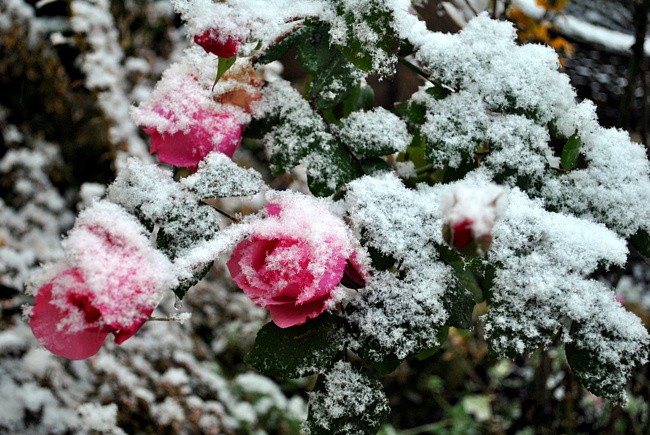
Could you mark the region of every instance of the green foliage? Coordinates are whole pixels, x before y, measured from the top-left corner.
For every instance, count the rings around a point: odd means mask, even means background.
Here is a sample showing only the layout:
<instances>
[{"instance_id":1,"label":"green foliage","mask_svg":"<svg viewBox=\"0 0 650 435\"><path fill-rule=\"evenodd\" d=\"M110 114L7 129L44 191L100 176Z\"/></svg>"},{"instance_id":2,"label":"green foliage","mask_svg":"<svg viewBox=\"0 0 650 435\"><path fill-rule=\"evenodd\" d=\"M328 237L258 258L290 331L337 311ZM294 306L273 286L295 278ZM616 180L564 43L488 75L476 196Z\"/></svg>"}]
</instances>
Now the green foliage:
<instances>
[{"instance_id":1,"label":"green foliage","mask_svg":"<svg viewBox=\"0 0 650 435\"><path fill-rule=\"evenodd\" d=\"M461 283L458 279L454 279L449 284L442 301L444 309L449 313L449 317L446 323L446 325L462 329L467 329L471 327L472 313L476 303L473 296Z\"/></svg>"},{"instance_id":2,"label":"green foliage","mask_svg":"<svg viewBox=\"0 0 650 435\"><path fill-rule=\"evenodd\" d=\"M268 64L275 61L279 59L286 54L286 53L303 34L303 33L299 31L295 31L287 35L279 41L269 48L257 59L260 64Z\"/></svg>"},{"instance_id":3,"label":"green foliage","mask_svg":"<svg viewBox=\"0 0 650 435\"><path fill-rule=\"evenodd\" d=\"M370 373L362 369L353 368L349 363L341 362L324 374L324 380L319 380L318 390L310 394L308 418L303 427L307 435L362 434L375 434L388 415L389 407L381 383L372 377Z\"/></svg>"},{"instance_id":4,"label":"green foliage","mask_svg":"<svg viewBox=\"0 0 650 435\"><path fill-rule=\"evenodd\" d=\"M393 65L396 60L395 55L399 48L399 42L392 25L392 16L388 9L383 6L383 2L373 1L372 6L363 8L363 12L347 10L343 2L338 2L337 13L344 21L347 27L347 41L337 46L348 60L363 71L375 74L386 74L393 71ZM366 35L362 32L357 31L361 23L365 24L366 32L372 32L372 36Z\"/></svg>"},{"instance_id":5,"label":"green foliage","mask_svg":"<svg viewBox=\"0 0 650 435\"><path fill-rule=\"evenodd\" d=\"M443 259L452 267L460 283L463 287L471 292L475 301L480 302L484 299L482 289L477 278L477 274L469 261L464 261L463 258L450 249L444 246L438 246L438 251Z\"/></svg>"},{"instance_id":6,"label":"green foliage","mask_svg":"<svg viewBox=\"0 0 650 435\"><path fill-rule=\"evenodd\" d=\"M640 229L631 237L631 241L634 247L643 255L650 258L650 235L646 229Z\"/></svg>"},{"instance_id":7,"label":"green foliage","mask_svg":"<svg viewBox=\"0 0 650 435\"><path fill-rule=\"evenodd\" d=\"M577 163L580 152L581 142L577 135L573 134L567 141L563 148L561 159L561 164L563 169L568 170L574 169Z\"/></svg>"},{"instance_id":8,"label":"green foliage","mask_svg":"<svg viewBox=\"0 0 650 435\"><path fill-rule=\"evenodd\" d=\"M449 328L450 327L446 326L441 328L436 337L439 344L433 346L429 348L424 350L414 356L419 360L424 360L434 355L439 351L446 340L448 336L449 332Z\"/></svg>"},{"instance_id":9,"label":"green foliage","mask_svg":"<svg viewBox=\"0 0 650 435\"><path fill-rule=\"evenodd\" d=\"M308 179L308 185L311 193L316 196L324 197L332 195L344 185L360 175L360 174L354 166L348 151L339 141L335 140L326 141L322 142L307 156L306 161L308 165L307 171Z\"/></svg>"},{"instance_id":10,"label":"green foliage","mask_svg":"<svg viewBox=\"0 0 650 435\"><path fill-rule=\"evenodd\" d=\"M321 372L328 366L342 345L341 327L342 319L335 314L326 312L314 319L308 320L305 324L281 329L272 322L268 323L259 331L253 347L245 359L246 362L267 375L286 378L297 378Z\"/></svg>"},{"instance_id":11,"label":"green foliage","mask_svg":"<svg viewBox=\"0 0 650 435\"><path fill-rule=\"evenodd\" d=\"M219 57L217 73L214 84L216 84L226 71L236 63L237 56L233 56L228 58L223 57Z\"/></svg>"},{"instance_id":12,"label":"green foliage","mask_svg":"<svg viewBox=\"0 0 650 435\"><path fill-rule=\"evenodd\" d=\"M313 102L315 108L319 110L330 110L347 98L350 93L356 88L364 74L360 71L343 56L340 51L335 48L330 47L329 26L318 22L307 22L299 32L300 36L296 42L297 58L312 77L306 93L309 100Z\"/></svg>"}]
</instances>

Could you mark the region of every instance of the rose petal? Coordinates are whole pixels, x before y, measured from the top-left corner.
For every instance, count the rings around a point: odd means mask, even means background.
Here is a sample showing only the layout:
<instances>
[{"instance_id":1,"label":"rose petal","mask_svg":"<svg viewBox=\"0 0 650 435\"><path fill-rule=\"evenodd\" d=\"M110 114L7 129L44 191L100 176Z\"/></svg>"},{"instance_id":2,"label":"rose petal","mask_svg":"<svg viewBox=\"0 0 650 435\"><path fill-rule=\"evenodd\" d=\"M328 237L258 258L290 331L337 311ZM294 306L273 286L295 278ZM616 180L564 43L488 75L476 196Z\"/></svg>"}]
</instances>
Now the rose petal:
<instances>
[{"instance_id":1,"label":"rose petal","mask_svg":"<svg viewBox=\"0 0 650 435\"><path fill-rule=\"evenodd\" d=\"M193 39L199 45L207 52L214 54L220 57L229 58L237 54L239 46L242 41L238 38L233 38L232 36L228 35L221 37L216 29L208 29L200 35L195 35Z\"/></svg>"},{"instance_id":2,"label":"rose petal","mask_svg":"<svg viewBox=\"0 0 650 435\"><path fill-rule=\"evenodd\" d=\"M289 303L281 305L269 305L267 308L271 315L273 321L279 328L285 328L306 323L307 319L316 317L322 313L327 309L327 302L329 299L329 295L326 296L312 302L298 305L299 304Z\"/></svg>"},{"instance_id":3,"label":"rose petal","mask_svg":"<svg viewBox=\"0 0 650 435\"><path fill-rule=\"evenodd\" d=\"M148 319L154 310L153 308L149 309L145 309L141 312L142 318L134 322L130 327L122 329L113 333L114 335L114 342L119 345L134 335L144 324Z\"/></svg>"},{"instance_id":4,"label":"rose petal","mask_svg":"<svg viewBox=\"0 0 650 435\"><path fill-rule=\"evenodd\" d=\"M49 351L59 356L69 359L76 360L88 358L96 354L109 333L85 330L74 332L61 331L56 328L59 323L68 313L51 303L53 286L53 280L41 288L35 298L35 303L29 323L37 340ZM77 269L72 269L62 273L73 275L79 284L85 284Z\"/></svg>"},{"instance_id":5,"label":"rose petal","mask_svg":"<svg viewBox=\"0 0 650 435\"><path fill-rule=\"evenodd\" d=\"M269 289L268 284L259 282L259 279L255 281L255 286L251 284L247 275L242 267L243 263L247 269L251 268L255 271L256 279L258 274L257 271L263 266L266 255L268 251L274 248L277 241L271 241L255 237L240 242L235 249L227 265L233 280L245 293L251 297L256 297L265 296Z\"/></svg>"},{"instance_id":6,"label":"rose petal","mask_svg":"<svg viewBox=\"0 0 650 435\"><path fill-rule=\"evenodd\" d=\"M179 131L172 134L161 132L152 127L145 129L146 133L151 134L151 144L150 153L158 153L158 158L162 162L196 171L200 161L213 151L219 151L231 158L242 140L243 125L236 122L230 114L222 113L214 114L197 114L196 124L191 125L189 131ZM204 119L209 118L209 128L205 126ZM220 141L214 144L214 136L220 137Z\"/></svg>"}]
</instances>

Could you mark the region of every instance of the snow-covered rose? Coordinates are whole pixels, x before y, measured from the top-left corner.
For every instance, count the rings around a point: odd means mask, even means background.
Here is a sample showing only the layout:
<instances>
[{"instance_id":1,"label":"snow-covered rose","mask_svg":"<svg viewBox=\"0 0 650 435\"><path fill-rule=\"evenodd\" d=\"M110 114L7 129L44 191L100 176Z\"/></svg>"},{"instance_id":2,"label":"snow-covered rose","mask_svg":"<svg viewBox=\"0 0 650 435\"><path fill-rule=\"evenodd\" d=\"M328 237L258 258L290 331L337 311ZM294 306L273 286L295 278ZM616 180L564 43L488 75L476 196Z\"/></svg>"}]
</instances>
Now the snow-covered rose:
<instances>
[{"instance_id":1,"label":"snow-covered rose","mask_svg":"<svg viewBox=\"0 0 650 435\"><path fill-rule=\"evenodd\" d=\"M194 64L197 53L191 53L186 62L175 64L167 70L147 101L132 109L131 114L134 120L145 128L145 132L151 135L151 153L157 153L158 159L162 162L196 171L200 161L213 151L218 151L231 158L241 142L245 124L250 121L250 105L261 98L259 90L263 82L248 63L235 64L214 86L214 74L198 70Z\"/></svg>"},{"instance_id":2,"label":"snow-covered rose","mask_svg":"<svg viewBox=\"0 0 650 435\"><path fill-rule=\"evenodd\" d=\"M107 202L98 202L80 214L75 225L64 244L68 263L50 266L41 281L32 283L38 287L29 323L38 341L54 354L70 359L85 359L95 354L109 334L113 333L116 343L120 344L135 334L148 318L159 302L163 290L175 285L172 266L163 254L151 247L142 227L136 220L117 205Z\"/></svg>"},{"instance_id":3,"label":"snow-covered rose","mask_svg":"<svg viewBox=\"0 0 650 435\"><path fill-rule=\"evenodd\" d=\"M256 304L269 310L275 324L282 328L302 324L309 318L314 318L322 313L329 307L333 297L332 293L343 277L349 258L353 252L349 231L342 219L329 210L325 201L290 192L271 192L271 201L266 208L266 217L258 221L249 237L238 244L227 264L233 279Z\"/></svg>"}]
</instances>

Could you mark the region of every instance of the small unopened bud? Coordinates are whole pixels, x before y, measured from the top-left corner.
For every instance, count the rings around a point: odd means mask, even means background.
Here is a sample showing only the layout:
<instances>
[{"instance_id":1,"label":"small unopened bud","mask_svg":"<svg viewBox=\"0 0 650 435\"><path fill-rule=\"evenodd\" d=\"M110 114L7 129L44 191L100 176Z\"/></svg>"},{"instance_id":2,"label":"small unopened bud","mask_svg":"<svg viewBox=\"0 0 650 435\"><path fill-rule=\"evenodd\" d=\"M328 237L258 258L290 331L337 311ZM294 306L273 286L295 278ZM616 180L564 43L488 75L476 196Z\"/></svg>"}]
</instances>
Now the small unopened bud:
<instances>
[{"instance_id":1,"label":"small unopened bud","mask_svg":"<svg viewBox=\"0 0 650 435\"><path fill-rule=\"evenodd\" d=\"M481 186L471 186L467 183L458 183L452 187L442 196L441 201L442 216L444 220L443 229L443 237L446 243L465 256L483 256L491 246L492 240L491 231L496 221L501 215L506 203L506 190L502 187L495 184L488 184Z\"/></svg>"},{"instance_id":2,"label":"small unopened bud","mask_svg":"<svg viewBox=\"0 0 650 435\"><path fill-rule=\"evenodd\" d=\"M214 54L219 57L225 58L229 58L237 54L242 41L238 38L227 35L220 35L216 29L208 29L200 35L194 35L194 42L203 47L206 52Z\"/></svg>"}]
</instances>

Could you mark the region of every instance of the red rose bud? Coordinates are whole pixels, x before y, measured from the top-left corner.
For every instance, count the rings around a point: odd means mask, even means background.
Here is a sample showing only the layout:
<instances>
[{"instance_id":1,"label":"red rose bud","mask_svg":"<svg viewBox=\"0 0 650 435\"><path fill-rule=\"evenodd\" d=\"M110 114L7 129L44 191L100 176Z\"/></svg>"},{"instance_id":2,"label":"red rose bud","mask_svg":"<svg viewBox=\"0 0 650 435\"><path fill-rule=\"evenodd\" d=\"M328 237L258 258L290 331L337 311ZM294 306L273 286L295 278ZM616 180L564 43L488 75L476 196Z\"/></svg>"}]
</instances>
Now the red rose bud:
<instances>
[{"instance_id":1,"label":"red rose bud","mask_svg":"<svg viewBox=\"0 0 650 435\"><path fill-rule=\"evenodd\" d=\"M206 52L214 54L219 57L228 58L235 56L238 52L239 47L242 43L241 39L227 35L225 37L219 34L216 29L208 29L200 35L194 35L194 41L203 48Z\"/></svg>"},{"instance_id":2,"label":"red rose bud","mask_svg":"<svg viewBox=\"0 0 650 435\"><path fill-rule=\"evenodd\" d=\"M453 224L446 223L443 228L443 237L446 243L464 255L473 257L482 256L486 253L490 246L492 241L492 236L488 234L477 236L474 232L473 228L474 222L468 218Z\"/></svg>"}]
</instances>

